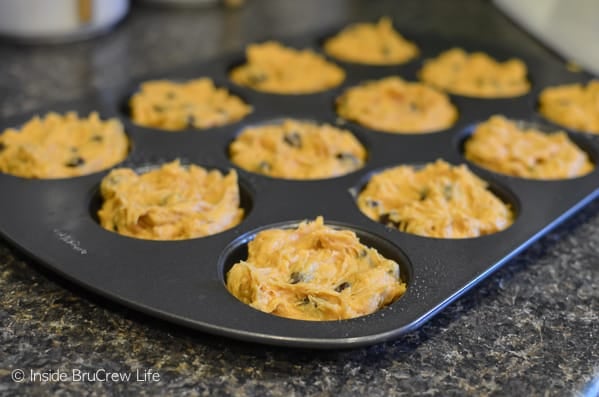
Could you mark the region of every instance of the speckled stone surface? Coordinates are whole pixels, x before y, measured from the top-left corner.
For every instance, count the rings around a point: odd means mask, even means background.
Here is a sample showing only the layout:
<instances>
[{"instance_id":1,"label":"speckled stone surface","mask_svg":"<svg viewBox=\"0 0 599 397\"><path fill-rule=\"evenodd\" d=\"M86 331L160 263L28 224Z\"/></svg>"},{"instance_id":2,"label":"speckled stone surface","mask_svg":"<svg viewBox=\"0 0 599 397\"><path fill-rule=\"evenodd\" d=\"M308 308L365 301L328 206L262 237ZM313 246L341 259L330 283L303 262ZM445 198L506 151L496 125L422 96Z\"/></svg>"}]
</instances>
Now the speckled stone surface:
<instances>
[{"instance_id":1,"label":"speckled stone surface","mask_svg":"<svg viewBox=\"0 0 599 397\"><path fill-rule=\"evenodd\" d=\"M388 343L348 351L313 351L284 349L244 343L187 330L132 311L95 296L67 282L24 257L0 239L0 395L188 395L192 396L245 395L301 396L316 395L410 396L415 395L566 396L581 395L581 390L599 369L599 201L595 201L522 253L415 332ZM280 34L292 35L353 20L370 19L386 14L392 15L398 26L418 32L435 32L450 38L468 37L474 32L482 39L508 41L513 47L540 57L552 56L483 1L412 0L408 1L276 0L249 0L249 4L238 12L219 9L173 10L136 5L128 19L110 34L91 41L69 45L25 47L0 43L0 117L7 117L60 100L72 99L98 88L107 89L144 74L158 72L240 48L246 42ZM150 369L159 374L159 382L13 382L10 375L15 368L30 371L109 371L133 373Z\"/></svg>"}]
</instances>

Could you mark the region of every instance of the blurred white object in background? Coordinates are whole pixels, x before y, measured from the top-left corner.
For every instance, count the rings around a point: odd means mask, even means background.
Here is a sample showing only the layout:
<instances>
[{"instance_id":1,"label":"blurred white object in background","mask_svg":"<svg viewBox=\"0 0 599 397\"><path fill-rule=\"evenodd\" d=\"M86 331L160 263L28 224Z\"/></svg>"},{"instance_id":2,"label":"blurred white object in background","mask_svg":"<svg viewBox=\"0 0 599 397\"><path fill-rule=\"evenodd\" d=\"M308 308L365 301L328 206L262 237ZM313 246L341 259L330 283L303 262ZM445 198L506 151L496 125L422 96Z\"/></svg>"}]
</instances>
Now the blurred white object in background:
<instances>
[{"instance_id":1,"label":"blurred white object in background","mask_svg":"<svg viewBox=\"0 0 599 397\"><path fill-rule=\"evenodd\" d=\"M125 16L129 8L129 0L0 0L0 35L22 42L32 42L36 43L73 41L88 38L107 31L111 28Z\"/></svg>"},{"instance_id":2,"label":"blurred white object in background","mask_svg":"<svg viewBox=\"0 0 599 397\"><path fill-rule=\"evenodd\" d=\"M569 61L574 62L590 72L599 75L599 0L545 0L535 1L513 0L494 0L495 4L512 19L550 48Z\"/></svg>"},{"instance_id":3,"label":"blurred white object in background","mask_svg":"<svg viewBox=\"0 0 599 397\"><path fill-rule=\"evenodd\" d=\"M165 6L182 7L200 7L211 6L216 5L221 3L225 6L229 8L237 8L242 6L245 2L245 0L138 0L138 2L143 3Z\"/></svg>"},{"instance_id":4,"label":"blurred white object in background","mask_svg":"<svg viewBox=\"0 0 599 397\"><path fill-rule=\"evenodd\" d=\"M218 4L220 0L138 0L141 2L166 6L206 6Z\"/></svg>"}]
</instances>

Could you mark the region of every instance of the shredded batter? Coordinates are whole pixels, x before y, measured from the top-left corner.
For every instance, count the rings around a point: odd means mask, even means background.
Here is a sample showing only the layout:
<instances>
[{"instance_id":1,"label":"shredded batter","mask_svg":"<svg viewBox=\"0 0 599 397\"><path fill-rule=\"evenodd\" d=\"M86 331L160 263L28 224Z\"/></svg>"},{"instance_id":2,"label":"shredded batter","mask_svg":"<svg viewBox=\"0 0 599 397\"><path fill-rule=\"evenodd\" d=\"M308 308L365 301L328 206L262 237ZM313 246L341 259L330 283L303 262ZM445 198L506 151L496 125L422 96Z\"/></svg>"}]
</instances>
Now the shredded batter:
<instances>
[{"instance_id":1,"label":"shredded batter","mask_svg":"<svg viewBox=\"0 0 599 397\"><path fill-rule=\"evenodd\" d=\"M101 182L101 192L104 202L98 213L101 225L105 228L123 235L144 239L159 240L176 240L207 236L229 229L240 223L243 216L243 209L239 208L240 200L236 172L232 169L225 177L217 170L208 171L201 167L193 165L184 168L177 160L140 175L128 168L114 169Z\"/></svg>"},{"instance_id":2,"label":"shredded batter","mask_svg":"<svg viewBox=\"0 0 599 397\"><path fill-rule=\"evenodd\" d=\"M328 178L346 174L362 167L366 159L366 151L352 133L346 130L342 130L326 124L321 125L314 123L286 119L282 123L246 128L235 140L230 147L231 161L246 170L263 174L273 177L291 179L307 179Z\"/></svg>"},{"instance_id":3,"label":"shredded batter","mask_svg":"<svg viewBox=\"0 0 599 397\"><path fill-rule=\"evenodd\" d=\"M37 116L25 123L20 130L9 128L0 135L0 171L25 178L41 178L45 179L73 177L92 173L109 168L125 159L128 153L129 144L122 125L117 119L101 120L96 112L92 113L86 118L79 118L75 112L68 112L64 116L56 113L49 113L41 118Z\"/></svg>"},{"instance_id":4,"label":"shredded batter","mask_svg":"<svg viewBox=\"0 0 599 397\"><path fill-rule=\"evenodd\" d=\"M338 230L325 226L321 216L314 221L301 223L296 229L271 229L260 232L248 245L249 253L248 259L235 264L227 275L227 289L240 300L256 309L283 317L305 320L336 320L354 318L372 313L398 299L406 291L406 284L400 279L400 269L397 263L380 255L376 249L363 246L354 232L347 230Z\"/></svg>"},{"instance_id":5,"label":"shredded batter","mask_svg":"<svg viewBox=\"0 0 599 397\"><path fill-rule=\"evenodd\" d=\"M181 83L165 80L148 81L141 84L141 90L132 96L130 103L131 116L134 122L140 125L163 129L169 131L177 131L191 128L204 129L229 124L240 120L252 111L252 108L245 103L238 97L229 93L225 88L217 88L210 78L200 78Z\"/></svg>"},{"instance_id":6,"label":"shredded batter","mask_svg":"<svg viewBox=\"0 0 599 397\"><path fill-rule=\"evenodd\" d=\"M338 59L351 62L375 65L391 65L404 63L416 57L419 52L417 46L413 43L403 38L392 26L391 19L387 17L382 17L377 24L365 23L359 23L351 25L332 38L326 41L324 48L328 54Z\"/></svg>"},{"instance_id":7,"label":"shredded batter","mask_svg":"<svg viewBox=\"0 0 599 397\"><path fill-rule=\"evenodd\" d=\"M365 188L358 196L358 205L361 211L370 218L408 233L431 237L448 238L459 238L474 237L494 233L506 228L513 222L513 215L509 207L489 191L485 182L469 171L465 165L452 166L441 159L420 169L409 166L400 166L389 169L373 176Z\"/></svg>"},{"instance_id":8,"label":"shredded batter","mask_svg":"<svg viewBox=\"0 0 599 397\"><path fill-rule=\"evenodd\" d=\"M541 93L539 99L540 106L539 110L541 114L550 120L565 127L581 131L599 134L599 80L591 80L585 87L581 84L572 84L546 88Z\"/></svg>"},{"instance_id":9,"label":"shredded batter","mask_svg":"<svg viewBox=\"0 0 599 397\"><path fill-rule=\"evenodd\" d=\"M231 73L231 78L235 83L261 91L280 94L308 94L322 91L332 88L341 84L345 77L344 71L336 65L327 61L320 55L309 49L301 50L286 47L277 42L271 41L260 44L250 44L246 51L247 63L234 69Z\"/></svg>"},{"instance_id":10,"label":"shredded batter","mask_svg":"<svg viewBox=\"0 0 599 397\"><path fill-rule=\"evenodd\" d=\"M590 161L587 154L574 144L564 132L545 133L531 128L526 129L520 128L516 123L501 116L493 116L487 121L478 125L472 135L465 145L465 157L469 160L491 170L510 175L535 179L558 179L575 177L586 174L592 171L593 165Z\"/></svg>"},{"instance_id":11,"label":"shredded batter","mask_svg":"<svg viewBox=\"0 0 599 397\"><path fill-rule=\"evenodd\" d=\"M354 121L364 126L382 131L396 133L425 133L438 131L450 127L457 120L457 111L445 94L423 84L407 82L398 77L388 77L377 81L370 81L349 89L337 99L337 112L343 118Z\"/></svg>"},{"instance_id":12,"label":"shredded batter","mask_svg":"<svg viewBox=\"0 0 599 397\"><path fill-rule=\"evenodd\" d=\"M469 54L459 48L454 48L440 54L436 59L427 60L419 73L420 79L426 83L455 94L474 97L490 98L513 97L522 95L530 90L530 84L527 79L527 69L525 63L518 59L513 59L503 62L499 62L483 52L476 52Z\"/></svg>"}]
</instances>

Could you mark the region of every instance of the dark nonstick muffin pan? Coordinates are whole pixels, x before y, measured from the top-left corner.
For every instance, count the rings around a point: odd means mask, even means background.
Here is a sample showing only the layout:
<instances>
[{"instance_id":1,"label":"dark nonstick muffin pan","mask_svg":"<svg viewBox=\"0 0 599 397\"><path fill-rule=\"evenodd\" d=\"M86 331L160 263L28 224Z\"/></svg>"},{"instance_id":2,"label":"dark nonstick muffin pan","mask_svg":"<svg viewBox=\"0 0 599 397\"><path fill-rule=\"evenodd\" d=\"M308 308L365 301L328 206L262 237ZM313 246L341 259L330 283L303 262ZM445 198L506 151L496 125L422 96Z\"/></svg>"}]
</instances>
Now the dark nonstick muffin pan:
<instances>
[{"instance_id":1,"label":"dark nonstick muffin pan","mask_svg":"<svg viewBox=\"0 0 599 397\"><path fill-rule=\"evenodd\" d=\"M438 37L405 34L421 48L421 57L405 65L379 67L336 62L348 73L342 86L321 93L305 95L282 95L261 93L231 83L226 76L231 67L244 59L241 53L147 77L125 87L37 110L36 114L74 110L82 116L97 110L103 119L115 116L122 121L131 140L131 153L122 165L140 169L176 159L210 168L237 169L246 216L239 226L209 237L178 241L150 241L125 237L101 228L95 214L100 205L98 188L107 171L70 179L32 180L0 174L0 231L7 240L45 266L92 291L134 309L199 330L238 339L276 345L316 348L338 348L362 346L388 340L413 330L597 195L599 184L599 170L575 179L552 181L533 181L497 174L466 162L460 148L475 124L496 113L528 122L547 124L535 109L538 92L546 86L589 80L590 76L568 72L557 59L548 63L499 47L473 41L449 43ZM287 117L335 124L340 122L334 108L335 98L347 88L366 80L395 75L414 81L423 60L454 46L484 51L501 60L514 56L526 61L532 86L531 93L512 99L483 99L449 96L460 112L456 125L438 133L405 135L377 132L346 121L342 126L352 131L369 151L365 168L341 177L309 181L282 180L251 173L234 166L228 159L228 145L244 127ZM248 241L260 230L271 227L289 227L322 214L328 225L354 230L364 243L399 263L408 286L406 294L390 306L366 316L348 320L320 322L301 321L277 317L253 309L237 300L224 288L225 275L231 265L246 255ZM497 234L465 239L437 239L405 234L369 219L358 210L354 198L373 173L398 164L421 165L439 158L454 164L467 163L516 214L513 225ZM152 79L182 80L207 76L251 104L255 111L240 122L218 128L173 133L134 125L128 117L126 103L141 81ZM583 133L567 132L597 163L599 147ZM320 51L321 34L281 42L297 48L312 47ZM31 113L3 121L1 128L20 126L35 113Z\"/></svg>"}]
</instances>

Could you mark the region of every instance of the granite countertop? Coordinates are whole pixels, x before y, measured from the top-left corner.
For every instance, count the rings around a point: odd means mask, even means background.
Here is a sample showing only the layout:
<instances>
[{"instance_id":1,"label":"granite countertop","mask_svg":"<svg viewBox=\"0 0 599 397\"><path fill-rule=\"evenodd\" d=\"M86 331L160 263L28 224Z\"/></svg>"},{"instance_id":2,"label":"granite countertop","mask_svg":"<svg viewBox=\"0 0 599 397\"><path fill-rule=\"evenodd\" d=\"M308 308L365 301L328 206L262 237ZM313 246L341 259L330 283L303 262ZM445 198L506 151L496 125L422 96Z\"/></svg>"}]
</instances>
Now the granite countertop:
<instances>
[{"instance_id":1,"label":"granite countertop","mask_svg":"<svg viewBox=\"0 0 599 397\"><path fill-rule=\"evenodd\" d=\"M599 369L599 203L596 199L416 331L387 343L345 351L314 351L278 348L234 341L171 325L99 298L51 273L0 239L0 395L136 395L142 393L161 395L416 395L576 395ZM0 43L0 117L7 117L58 101L77 98L98 88L109 89L145 74L155 73L240 48L247 42L281 34L292 35L329 26L338 26L350 20L374 19L381 15L391 15L398 26L417 32L432 32L455 40L475 33L482 40L500 40L540 58L554 56L516 28L486 1L407 0L403 1L313 0L250 0L244 8L234 11L213 8L188 11L146 7L136 2L129 17L110 34L90 41L66 45L29 47ZM144 381L84 382L12 382L11 375L15 369L51 373L76 369L93 373L99 371L139 374Z\"/></svg>"}]
</instances>

